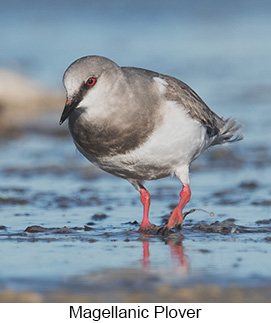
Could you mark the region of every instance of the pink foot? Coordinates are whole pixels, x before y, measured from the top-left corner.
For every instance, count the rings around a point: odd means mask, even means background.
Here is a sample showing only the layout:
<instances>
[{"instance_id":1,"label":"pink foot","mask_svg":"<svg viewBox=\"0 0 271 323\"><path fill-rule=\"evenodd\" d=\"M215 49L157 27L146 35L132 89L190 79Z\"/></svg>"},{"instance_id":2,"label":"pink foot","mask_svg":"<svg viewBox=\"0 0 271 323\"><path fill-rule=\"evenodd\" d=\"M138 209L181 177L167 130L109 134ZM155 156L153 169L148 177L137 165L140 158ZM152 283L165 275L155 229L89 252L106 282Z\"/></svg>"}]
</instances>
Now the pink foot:
<instances>
[{"instance_id":1,"label":"pink foot","mask_svg":"<svg viewBox=\"0 0 271 323\"><path fill-rule=\"evenodd\" d=\"M167 223L162 229L162 233L166 233L170 230L175 227L181 227L183 222L183 218L182 211L185 206L189 201L190 199L191 193L189 185L184 185L182 190L180 193L180 197L181 197L180 201L175 209L173 210L171 215Z\"/></svg>"},{"instance_id":2,"label":"pink foot","mask_svg":"<svg viewBox=\"0 0 271 323\"><path fill-rule=\"evenodd\" d=\"M152 226L150 222L148 221L150 220L145 220L143 219L138 230L139 232L148 231L151 227Z\"/></svg>"},{"instance_id":3,"label":"pink foot","mask_svg":"<svg viewBox=\"0 0 271 323\"><path fill-rule=\"evenodd\" d=\"M176 226L182 225L183 221L182 210L178 208L178 205L172 212L172 213L166 225L168 228L172 228Z\"/></svg>"}]
</instances>

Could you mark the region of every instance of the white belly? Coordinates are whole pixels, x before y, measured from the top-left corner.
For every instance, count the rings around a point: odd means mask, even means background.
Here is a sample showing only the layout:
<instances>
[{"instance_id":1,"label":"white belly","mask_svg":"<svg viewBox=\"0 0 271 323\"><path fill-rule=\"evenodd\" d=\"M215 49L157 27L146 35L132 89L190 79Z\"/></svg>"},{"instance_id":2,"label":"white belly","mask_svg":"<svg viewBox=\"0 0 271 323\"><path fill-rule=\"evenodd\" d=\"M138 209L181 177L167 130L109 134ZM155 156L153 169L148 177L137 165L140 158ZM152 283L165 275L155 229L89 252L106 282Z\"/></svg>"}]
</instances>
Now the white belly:
<instances>
[{"instance_id":1,"label":"white belly","mask_svg":"<svg viewBox=\"0 0 271 323\"><path fill-rule=\"evenodd\" d=\"M165 103L163 114L164 117L162 123L154 131L146 142L136 149L125 154L100 158L94 158L83 151L81 151L89 160L102 169L113 174L124 178L142 180L150 180L172 175L177 171L183 167L188 167L192 161L202 153L208 147L208 139L206 136L206 129L197 121L191 118L186 112L183 107L179 106L174 101Z\"/></svg>"}]
</instances>

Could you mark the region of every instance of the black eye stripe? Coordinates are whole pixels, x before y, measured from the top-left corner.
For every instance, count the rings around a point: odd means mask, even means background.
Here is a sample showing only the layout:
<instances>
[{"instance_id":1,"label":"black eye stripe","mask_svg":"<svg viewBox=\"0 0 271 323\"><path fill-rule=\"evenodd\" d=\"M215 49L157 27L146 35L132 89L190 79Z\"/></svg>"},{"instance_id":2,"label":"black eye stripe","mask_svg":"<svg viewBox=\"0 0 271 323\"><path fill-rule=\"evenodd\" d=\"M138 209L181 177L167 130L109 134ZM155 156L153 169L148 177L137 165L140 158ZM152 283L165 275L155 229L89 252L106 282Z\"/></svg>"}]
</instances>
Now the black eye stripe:
<instances>
[{"instance_id":1,"label":"black eye stripe","mask_svg":"<svg viewBox=\"0 0 271 323\"><path fill-rule=\"evenodd\" d=\"M91 77L86 81L82 83L80 87L78 92L77 93L74 97L74 100L79 104L83 99L90 88L94 86L94 85L97 81L98 80L94 77Z\"/></svg>"}]
</instances>

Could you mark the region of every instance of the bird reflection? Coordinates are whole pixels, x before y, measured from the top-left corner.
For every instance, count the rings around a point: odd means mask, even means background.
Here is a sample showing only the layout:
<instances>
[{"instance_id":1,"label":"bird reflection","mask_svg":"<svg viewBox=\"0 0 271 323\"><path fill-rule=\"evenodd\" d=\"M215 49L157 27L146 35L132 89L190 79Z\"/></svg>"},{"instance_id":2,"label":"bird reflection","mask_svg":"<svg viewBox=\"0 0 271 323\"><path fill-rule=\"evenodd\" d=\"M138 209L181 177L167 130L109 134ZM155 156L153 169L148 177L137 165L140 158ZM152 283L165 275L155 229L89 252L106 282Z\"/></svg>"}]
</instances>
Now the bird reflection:
<instances>
[{"instance_id":1,"label":"bird reflection","mask_svg":"<svg viewBox=\"0 0 271 323\"><path fill-rule=\"evenodd\" d=\"M184 250L183 244L181 240L176 241L168 240L166 243L169 247L172 261L179 266L187 270L190 268L190 264L187 256L185 255ZM150 244L149 240L147 240L150 236L145 236L146 241L145 239L143 242L142 240L143 248L143 256L140 260L141 264L144 269L148 269L150 265L150 257L149 244Z\"/></svg>"},{"instance_id":2,"label":"bird reflection","mask_svg":"<svg viewBox=\"0 0 271 323\"><path fill-rule=\"evenodd\" d=\"M185 268L189 268L190 266L188 259L184 252L184 248L182 242L178 242L168 241L167 244L168 246L169 244L171 256L173 260L177 260L180 265Z\"/></svg>"},{"instance_id":3,"label":"bird reflection","mask_svg":"<svg viewBox=\"0 0 271 323\"><path fill-rule=\"evenodd\" d=\"M143 241L143 258L140 260L142 264L143 269L144 268L149 268L150 262L149 255L150 257L149 248L149 241Z\"/></svg>"}]
</instances>

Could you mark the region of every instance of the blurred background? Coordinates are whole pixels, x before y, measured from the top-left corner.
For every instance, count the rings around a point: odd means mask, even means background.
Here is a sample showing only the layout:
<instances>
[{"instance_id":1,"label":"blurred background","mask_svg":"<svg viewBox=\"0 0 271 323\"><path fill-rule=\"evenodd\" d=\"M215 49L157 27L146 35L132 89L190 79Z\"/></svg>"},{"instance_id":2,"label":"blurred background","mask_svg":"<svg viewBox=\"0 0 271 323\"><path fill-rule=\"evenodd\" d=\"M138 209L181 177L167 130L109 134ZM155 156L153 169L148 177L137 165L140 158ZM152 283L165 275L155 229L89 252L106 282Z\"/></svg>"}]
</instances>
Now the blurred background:
<instances>
[{"instance_id":1,"label":"blurred background","mask_svg":"<svg viewBox=\"0 0 271 323\"><path fill-rule=\"evenodd\" d=\"M190 294L174 294L169 286L191 286L197 283L214 284L222 288L229 285L258 288L270 281L270 260L265 255L270 247L271 167L271 63L271 2L267 0L230 0L226 1L204 0L183 1L177 0L99 0L49 0L45 1L23 0L0 0L0 152L0 218L1 259L6 259L0 270L0 299L14 301L18 294L6 294L7 290L29 290L42 292L55 289L74 290L76 285L81 293L82 275L92 275L87 279L91 292L112 289L112 295L116 295L117 286L124 286L126 301L135 290L126 286L119 276L111 277L105 270L115 268L138 269L144 267L144 273L125 272L121 274L128 281L136 279L142 283L136 291L142 294L150 273L146 268L152 267L151 275L157 275L156 286L150 285L150 291L164 284L168 289L163 295L173 295L179 300L206 300L206 289ZM203 155L193 166L191 207L203 207L217 214L214 219L204 213L190 216L191 220L173 244L156 237L146 237L142 246L137 234L127 237L127 232L137 230L127 221L141 220L141 206L138 195L126 182L100 172L76 153L65 123L61 128L58 124L65 100L62 78L65 69L76 59L86 55L100 55L108 57L121 66L136 66L175 76L191 86L218 115L237 118L244 126L246 140L225 149L215 149ZM169 214L172 203L177 202L180 183L172 178L147 184L153 196L151 221L159 225L162 217ZM248 293L243 289L240 297L230 294L229 299L243 301L251 294L260 302L262 293ZM45 230L31 232L25 228L34 225L39 226ZM89 232L83 228L87 223L97 229ZM223 224L214 230L212 223L216 220ZM178 266L183 267L183 271L176 273L176 254ZM66 299L63 295L59 298L48 297L50 301ZM44 297L31 298L22 300L44 300ZM157 300L163 301L163 297L156 291ZM93 275L98 270L104 272L102 276ZM103 213L104 217L92 217L97 213ZM228 301L222 292L220 301ZM200 221L206 221L203 227L197 226ZM112 239L104 236L109 231ZM227 225L222 221L231 218ZM214 235L206 235L209 229ZM147 248L152 248L151 257Z\"/></svg>"},{"instance_id":2,"label":"blurred background","mask_svg":"<svg viewBox=\"0 0 271 323\"><path fill-rule=\"evenodd\" d=\"M39 90L49 90L49 94L62 89L62 75L69 64L79 57L91 54L106 56L123 66L135 66L159 71L180 78L191 86L201 95L208 105L219 113L230 115L243 118L243 122L249 122L248 114L258 112L256 116L264 112L263 103L270 100L270 55L271 51L270 32L270 21L271 3L266 0L231 1L195 0L191 2L172 0L165 2L161 0L147 1L103 0L99 1L49 0L45 2L27 0L19 1L13 0L1 1L0 24L1 49L0 56L1 80L0 100L3 109L3 102L10 100L4 95L13 96L14 101L23 89L22 80L17 81L3 73L7 70L29 78ZM259 121L254 124L258 133L262 126ZM3 91L10 79L9 90Z\"/></svg>"}]
</instances>

